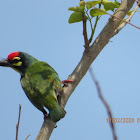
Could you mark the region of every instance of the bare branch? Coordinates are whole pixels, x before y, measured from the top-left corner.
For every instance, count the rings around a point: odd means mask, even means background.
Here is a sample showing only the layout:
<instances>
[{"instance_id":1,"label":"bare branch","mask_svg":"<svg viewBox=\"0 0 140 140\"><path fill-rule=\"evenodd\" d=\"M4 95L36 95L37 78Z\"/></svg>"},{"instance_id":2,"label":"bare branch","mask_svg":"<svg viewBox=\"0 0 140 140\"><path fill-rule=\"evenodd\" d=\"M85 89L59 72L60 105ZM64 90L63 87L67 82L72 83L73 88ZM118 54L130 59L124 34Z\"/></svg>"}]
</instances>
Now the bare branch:
<instances>
[{"instance_id":1,"label":"bare branch","mask_svg":"<svg viewBox=\"0 0 140 140\"><path fill-rule=\"evenodd\" d=\"M112 121L113 117L113 116L109 105L103 96L99 82L97 80L94 75L92 68L90 66L89 70L91 77L96 86L98 93L99 96L105 107L107 111L108 117L111 118ZM114 139L115 140L117 140L117 137L114 123L109 123L111 127Z\"/></svg>"},{"instance_id":2,"label":"bare branch","mask_svg":"<svg viewBox=\"0 0 140 140\"><path fill-rule=\"evenodd\" d=\"M83 33L85 45L84 46L86 51L89 51L89 42L87 34L87 19L85 15L85 12L82 12L83 24ZM79 0L82 1L84 0Z\"/></svg>"},{"instance_id":3,"label":"bare branch","mask_svg":"<svg viewBox=\"0 0 140 140\"><path fill-rule=\"evenodd\" d=\"M69 80L74 80L74 82L72 83L68 83L67 88L66 85L63 89L63 93L61 97L60 96L58 97L60 105L64 108L69 98L81 80L87 72L89 68L92 63L96 58L109 41L112 36L114 32L118 27L119 26L121 21L111 17L108 21L104 28L91 46L90 48L89 46L89 51L85 51L79 63L68 79ZM36 140L48 140L56 124L50 118L46 118L44 122L38 136ZM114 16L119 18L122 19L124 18L130 9L133 5L135 1L136 0L123 0L123 1L120 7L115 13Z\"/></svg>"},{"instance_id":4,"label":"bare branch","mask_svg":"<svg viewBox=\"0 0 140 140\"><path fill-rule=\"evenodd\" d=\"M16 126L16 140L18 140L18 136L19 128L20 119L21 113L21 105L19 103L19 113L18 122Z\"/></svg>"},{"instance_id":5,"label":"bare branch","mask_svg":"<svg viewBox=\"0 0 140 140\"><path fill-rule=\"evenodd\" d=\"M48 116L44 121L44 122L40 131L39 135L38 135L36 140L49 140L49 138L52 132L56 125L56 123L52 121Z\"/></svg>"},{"instance_id":6,"label":"bare branch","mask_svg":"<svg viewBox=\"0 0 140 140\"><path fill-rule=\"evenodd\" d=\"M27 140L29 138L30 134L26 137L26 139L24 140Z\"/></svg>"},{"instance_id":7,"label":"bare branch","mask_svg":"<svg viewBox=\"0 0 140 140\"><path fill-rule=\"evenodd\" d=\"M87 34L87 26L86 28L87 24L87 20L84 12L82 13L83 21L83 33L85 45L83 46L85 46L85 50L88 51L89 51L89 42Z\"/></svg>"},{"instance_id":8,"label":"bare branch","mask_svg":"<svg viewBox=\"0 0 140 140\"><path fill-rule=\"evenodd\" d=\"M113 36L120 32L120 30L124 28L125 26L125 24L126 26L128 22L129 24L131 20L135 13L139 7L137 4L135 8L129 17L125 20L126 21L122 23L114 32ZM138 29L140 29L139 27ZM135 25L134 26L135 28ZM137 29L137 26L136 27Z\"/></svg>"},{"instance_id":9,"label":"bare branch","mask_svg":"<svg viewBox=\"0 0 140 140\"><path fill-rule=\"evenodd\" d=\"M96 7L93 8L97 9L100 10L100 11L109 15L117 19L118 20L122 21L126 24L129 24L134 27L140 29L140 27L137 26L131 23L130 24L130 19L132 18L135 13L136 11L132 13L134 14L131 14L130 18L129 18L126 20L121 19L113 15L102 10ZM139 7L137 4L136 8L138 9ZM132 17L131 17L131 16L132 16Z\"/></svg>"}]
</instances>

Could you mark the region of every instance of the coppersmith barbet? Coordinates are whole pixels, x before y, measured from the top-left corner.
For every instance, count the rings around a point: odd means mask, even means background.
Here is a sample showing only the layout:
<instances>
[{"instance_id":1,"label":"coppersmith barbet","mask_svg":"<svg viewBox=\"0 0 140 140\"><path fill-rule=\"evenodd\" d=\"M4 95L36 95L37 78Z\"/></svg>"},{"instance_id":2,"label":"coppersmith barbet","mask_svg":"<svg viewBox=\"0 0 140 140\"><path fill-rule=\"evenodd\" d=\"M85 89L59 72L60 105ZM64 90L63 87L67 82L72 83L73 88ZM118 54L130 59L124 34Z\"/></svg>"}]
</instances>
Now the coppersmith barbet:
<instances>
[{"instance_id":1,"label":"coppersmith barbet","mask_svg":"<svg viewBox=\"0 0 140 140\"><path fill-rule=\"evenodd\" d=\"M10 54L7 59L2 59L4 60L0 61L0 66L4 66L13 68L15 70L20 73L21 77L21 84L24 91L31 102L36 108L43 112L44 115L47 115L47 113L45 109L44 110L45 106L49 111L51 118L55 123L65 116L66 112L65 110L61 108L58 102L57 97L57 93L61 92L62 90L62 84L60 79L57 73L56 72L48 63L44 62L38 60L32 56L24 52L14 52Z\"/></svg>"}]
</instances>

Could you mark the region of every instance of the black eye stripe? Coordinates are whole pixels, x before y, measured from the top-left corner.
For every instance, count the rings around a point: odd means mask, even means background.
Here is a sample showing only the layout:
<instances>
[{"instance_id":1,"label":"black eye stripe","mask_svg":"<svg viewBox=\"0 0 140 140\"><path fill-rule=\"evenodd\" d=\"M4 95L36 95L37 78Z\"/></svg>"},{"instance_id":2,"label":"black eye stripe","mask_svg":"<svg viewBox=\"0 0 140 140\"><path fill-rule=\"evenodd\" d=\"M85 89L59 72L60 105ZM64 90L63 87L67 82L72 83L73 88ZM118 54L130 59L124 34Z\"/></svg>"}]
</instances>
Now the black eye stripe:
<instances>
[{"instance_id":1,"label":"black eye stripe","mask_svg":"<svg viewBox=\"0 0 140 140\"><path fill-rule=\"evenodd\" d=\"M10 61L12 60L7 60L10 62L8 63L14 64L12 63L17 63L22 60L14 59L14 60Z\"/></svg>"},{"instance_id":2,"label":"black eye stripe","mask_svg":"<svg viewBox=\"0 0 140 140\"><path fill-rule=\"evenodd\" d=\"M15 59L11 62L16 63L20 61L20 60Z\"/></svg>"}]
</instances>

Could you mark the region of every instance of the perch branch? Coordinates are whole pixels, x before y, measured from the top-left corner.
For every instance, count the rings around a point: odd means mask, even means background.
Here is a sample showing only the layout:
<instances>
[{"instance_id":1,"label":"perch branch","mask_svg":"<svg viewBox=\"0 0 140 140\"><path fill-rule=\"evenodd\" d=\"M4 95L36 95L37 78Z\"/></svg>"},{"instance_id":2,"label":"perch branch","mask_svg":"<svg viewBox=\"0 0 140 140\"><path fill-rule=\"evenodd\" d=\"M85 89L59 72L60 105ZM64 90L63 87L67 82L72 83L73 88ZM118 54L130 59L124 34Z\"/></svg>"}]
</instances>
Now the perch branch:
<instances>
[{"instance_id":1,"label":"perch branch","mask_svg":"<svg viewBox=\"0 0 140 140\"><path fill-rule=\"evenodd\" d=\"M69 77L68 80L74 80L74 82L72 83L68 83L67 88L66 85L63 89L63 93L61 97L59 96L58 98L60 105L64 108L69 98L81 80L87 72L89 68L92 63L96 58L102 50L108 43L114 32L120 24L121 21L116 19L116 20L111 17L108 21L104 28L91 46L90 48L89 46L89 51L85 51L79 63L75 69ZM36 140L49 140L49 138L56 124L50 118L46 118L44 122ZM124 18L130 9L133 5L135 1L136 0L123 0L123 1L120 7L115 13L114 16L119 18L122 19Z\"/></svg>"}]
</instances>

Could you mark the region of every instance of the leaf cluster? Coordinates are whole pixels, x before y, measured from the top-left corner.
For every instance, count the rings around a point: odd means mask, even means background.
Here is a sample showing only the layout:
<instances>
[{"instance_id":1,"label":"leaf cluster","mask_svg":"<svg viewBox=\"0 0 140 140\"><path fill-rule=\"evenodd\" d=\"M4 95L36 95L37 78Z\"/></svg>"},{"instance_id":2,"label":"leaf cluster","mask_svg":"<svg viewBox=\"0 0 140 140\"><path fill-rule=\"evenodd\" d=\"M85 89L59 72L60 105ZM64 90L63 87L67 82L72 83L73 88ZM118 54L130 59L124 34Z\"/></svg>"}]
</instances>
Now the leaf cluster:
<instances>
[{"instance_id":1,"label":"leaf cluster","mask_svg":"<svg viewBox=\"0 0 140 140\"><path fill-rule=\"evenodd\" d=\"M69 8L68 10L73 11L73 12L70 17L69 19L69 23L73 23L82 21L83 20L82 13L84 12L86 16L87 20L89 20L89 21L94 17L101 16L107 14L107 10L108 11L110 10L114 12L116 8L119 8L120 4L119 2L115 1L113 2L109 0L100 0L96 1L87 1L89 2L81 1L79 4L79 6ZM97 6L98 4L100 8L99 9L94 6Z\"/></svg>"},{"instance_id":2,"label":"leaf cluster","mask_svg":"<svg viewBox=\"0 0 140 140\"><path fill-rule=\"evenodd\" d=\"M108 12L113 12L113 14L116 10L116 9L120 7L121 3L115 0L116 1L106 0L97 0L85 2L84 0L81 0L79 4L80 5L75 7L71 7L67 10L73 11L73 12L70 16L69 21L70 25L72 23L80 22L83 21L84 23L88 21L89 21L91 28L92 33L91 34L89 39L88 40L88 41L89 46L92 41L94 36L94 35L99 19L103 16L107 14L111 16L111 15L113 15ZM129 17L133 11L129 11L127 14ZM92 22L92 21L93 17L95 19L94 26ZM125 19L121 21L121 23L125 21ZM87 36L86 38L88 38Z\"/></svg>"}]
</instances>

